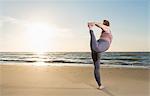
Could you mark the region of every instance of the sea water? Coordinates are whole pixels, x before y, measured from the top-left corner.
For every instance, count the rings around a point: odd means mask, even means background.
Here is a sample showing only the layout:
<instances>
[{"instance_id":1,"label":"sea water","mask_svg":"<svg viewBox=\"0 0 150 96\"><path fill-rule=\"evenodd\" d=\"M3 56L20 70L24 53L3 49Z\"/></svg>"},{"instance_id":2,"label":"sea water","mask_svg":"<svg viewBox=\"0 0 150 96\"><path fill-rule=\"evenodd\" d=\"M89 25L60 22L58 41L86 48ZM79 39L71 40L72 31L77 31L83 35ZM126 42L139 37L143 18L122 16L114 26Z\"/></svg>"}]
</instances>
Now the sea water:
<instances>
[{"instance_id":1,"label":"sea water","mask_svg":"<svg viewBox=\"0 0 150 96\"><path fill-rule=\"evenodd\" d=\"M90 52L47 52L43 53L25 52L0 52L0 64L21 64L26 64L30 65L34 64L34 65L38 64L43 65L57 65L64 66L62 65L75 66L83 66L92 65L93 63ZM102 66L106 66L108 67L112 66L125 67L141 67L150 68L150 61L149 56L150 58L150 52L106 52L101 54L101 61L100 61Z\"/></svg>"}]
</instances>

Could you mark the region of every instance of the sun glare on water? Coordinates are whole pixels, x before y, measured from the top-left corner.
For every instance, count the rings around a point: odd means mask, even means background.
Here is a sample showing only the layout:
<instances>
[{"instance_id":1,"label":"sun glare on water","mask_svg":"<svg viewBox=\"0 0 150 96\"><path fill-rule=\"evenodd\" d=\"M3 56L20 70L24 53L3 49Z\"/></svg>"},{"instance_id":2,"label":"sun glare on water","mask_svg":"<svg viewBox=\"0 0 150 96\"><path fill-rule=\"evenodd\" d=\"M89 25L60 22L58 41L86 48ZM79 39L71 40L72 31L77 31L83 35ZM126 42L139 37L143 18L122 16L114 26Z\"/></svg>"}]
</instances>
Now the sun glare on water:
<instances>
[{"instance_id":1,"label":"sun glare on water","mask_svg":"<svg viewBox=\"0 0 150 96\"><path fill-rule=\"evenodd\" d=\"M44 23L40 23L40 22L38 23L31 23L27 25L26 31L28 42L30 45L33 51L39 53L47 52L49 49L48 50L48 45L49 45L52 43L52 39L55 34L56 28L53 27L48 24Z\"/></svg>"}]
</instances>

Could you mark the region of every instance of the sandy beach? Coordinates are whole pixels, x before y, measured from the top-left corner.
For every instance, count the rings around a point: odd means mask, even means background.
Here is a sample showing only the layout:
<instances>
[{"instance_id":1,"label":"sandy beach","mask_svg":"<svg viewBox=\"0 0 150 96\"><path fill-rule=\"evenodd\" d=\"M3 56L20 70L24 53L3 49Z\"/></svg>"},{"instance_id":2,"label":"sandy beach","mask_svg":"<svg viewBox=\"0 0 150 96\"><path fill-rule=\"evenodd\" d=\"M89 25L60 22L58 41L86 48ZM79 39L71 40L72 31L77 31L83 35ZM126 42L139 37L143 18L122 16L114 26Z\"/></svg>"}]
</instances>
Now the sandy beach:
<instances>
[{"instance_id":1,"label":"sandy beach","mask_svg":"<svg viewBox=\"0 0 150 96\"><path fill-rule=\"evenodd\" d=\"M64 66L59 67L57 66L30 66L8 65L0 65L1 72L0 70L0 72L1 96L148 96L150 95L149 90L150 83L150 79L149 75L150 71L149 69L135 68L101 68L101 72L102 82L106 89L100 90L97 89L97 85L94 79L93 71L93 67Z\"/></svg>"}]
</instances>

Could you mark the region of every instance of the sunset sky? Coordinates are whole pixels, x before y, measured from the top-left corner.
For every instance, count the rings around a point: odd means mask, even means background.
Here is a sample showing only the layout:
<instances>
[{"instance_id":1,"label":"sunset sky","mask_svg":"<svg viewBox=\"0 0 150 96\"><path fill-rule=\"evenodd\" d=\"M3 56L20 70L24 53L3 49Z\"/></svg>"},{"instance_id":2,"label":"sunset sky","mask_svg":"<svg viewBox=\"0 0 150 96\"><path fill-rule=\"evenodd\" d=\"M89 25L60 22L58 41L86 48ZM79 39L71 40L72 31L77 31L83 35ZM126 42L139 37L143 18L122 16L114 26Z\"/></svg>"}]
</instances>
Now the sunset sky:
<instances>
[{"instance_id":1,"label":"sunset sky","mask_svg":"<svg viewBox=\"0 0 150 96\"><path fill-rule=\"evenodd\" d=\"M64 52L72 51L74 52L78 51L82 51L86 52L90 50L89 44L90 38L87 26L87 22L92 21L102 22L103 19L108 19L111 24L111 29L113 36L113 41L111 47L108 51L150 51L150 32L149 28L150 16L150 4L149 0L0 0L0 52L10 51L12 52L19 51L23 51L27 52L28 51L45 52L49 51L50 52L55 52L59 51ZM101 30L95 27L94 31L97 38L99 37Z\"/></svg>"}]
</instances>

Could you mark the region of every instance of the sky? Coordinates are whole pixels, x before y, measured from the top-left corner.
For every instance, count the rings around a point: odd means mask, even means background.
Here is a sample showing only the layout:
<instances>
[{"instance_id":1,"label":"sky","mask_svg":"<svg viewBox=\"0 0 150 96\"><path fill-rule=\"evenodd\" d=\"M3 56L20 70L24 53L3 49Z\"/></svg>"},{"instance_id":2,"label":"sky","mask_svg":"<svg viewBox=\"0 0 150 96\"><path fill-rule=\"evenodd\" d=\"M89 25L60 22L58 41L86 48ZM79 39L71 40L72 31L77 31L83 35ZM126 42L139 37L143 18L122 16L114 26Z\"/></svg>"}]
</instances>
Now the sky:
<instances>
[{"instance_id":1,"label":"sky","mask_svg":"<svg viewBox=\"0 0 150 96\"><path fill-rule=\"evenodd\" d=\"M109 20L111 25L111 31L113 36L113 40L111 46L108 51L112 52L141 51L150 51L150 31L149 26L150 18L150 12L149 8L150 3L149 0L0 0L0 52L34 52L32 51L41 52L90 52L90 37L87 25L87 22L94 21L101 22L105 19ZM100 35L101 30L95 27L94 28L94 32L98 40Z\"/></svg>"}]
</instances>

